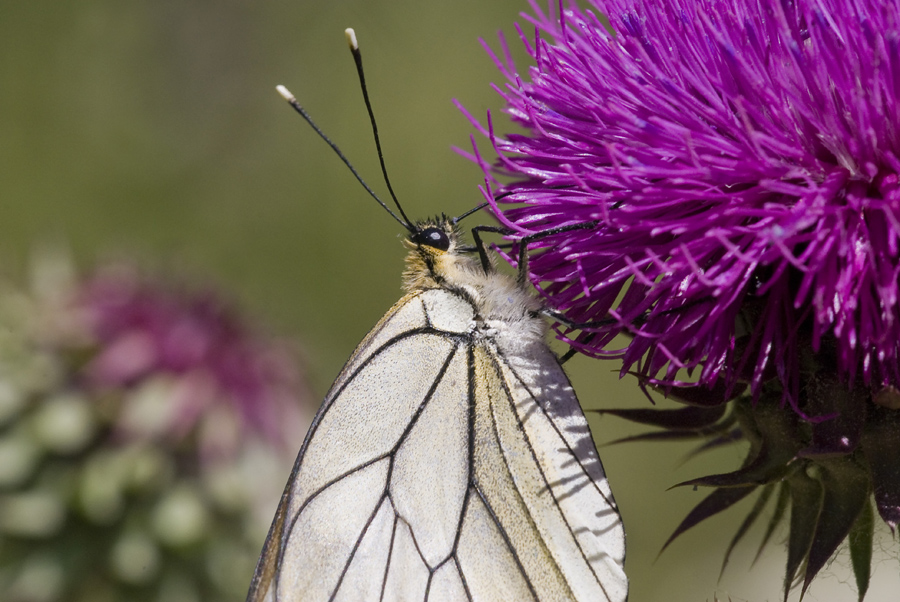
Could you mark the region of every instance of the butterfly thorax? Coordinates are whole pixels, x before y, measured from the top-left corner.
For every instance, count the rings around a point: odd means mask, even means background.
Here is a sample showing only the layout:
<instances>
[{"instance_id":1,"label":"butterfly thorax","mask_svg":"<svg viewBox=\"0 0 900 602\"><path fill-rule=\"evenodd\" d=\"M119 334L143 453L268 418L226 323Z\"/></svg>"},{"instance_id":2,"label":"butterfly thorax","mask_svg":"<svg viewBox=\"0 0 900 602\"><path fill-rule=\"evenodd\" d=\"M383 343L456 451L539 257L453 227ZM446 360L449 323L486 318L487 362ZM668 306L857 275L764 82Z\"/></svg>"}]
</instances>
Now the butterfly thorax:
<instances>
[{"instance_id":1,"label":"butterfly thorax","mask_svg":"<svg viewBox=\"0 0 900 602\"><path fill-rule=\"evenodd\" d=\"M515 333L515 339L521 342L543 342L547 324L538 316L542 306L539 300L521 287L509 276L494 269L492 264L486 272L477 256L461 247L459 231L445 218L439 218L433 221L417 224L417 233L432 228L441 229L446 235L450 245L444 249L417 241L415 235L405 242L410 251L406 259L407 268L404 274L404 288L409 292L433 289L444 289L462 296L471 303L475 310L476 316L473 333L488 336L503 346L519 343L507 340L507 334Z\"/></svg>"}]
</instances>

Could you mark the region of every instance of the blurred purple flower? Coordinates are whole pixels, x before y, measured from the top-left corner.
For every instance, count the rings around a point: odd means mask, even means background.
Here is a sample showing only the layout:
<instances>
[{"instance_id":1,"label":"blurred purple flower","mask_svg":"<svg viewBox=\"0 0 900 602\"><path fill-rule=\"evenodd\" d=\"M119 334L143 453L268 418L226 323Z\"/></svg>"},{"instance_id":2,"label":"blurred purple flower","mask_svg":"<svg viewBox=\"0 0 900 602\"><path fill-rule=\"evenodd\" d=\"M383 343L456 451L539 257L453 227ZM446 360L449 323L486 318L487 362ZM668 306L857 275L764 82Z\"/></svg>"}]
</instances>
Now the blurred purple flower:
<instances>
[{"instance_id":1,"label":"blurred purple flower","mask_svg":"<svg viewBox=\"0 0 900 602\"><path fill-rule=\"evenodd\" d=\"M798 409L798 347L821 349L825 338L834 338L835 369L849 382L859 373L867 384L897 383L900 340L898 297L900 214L900 32L898 2L826 0L767 3L701 0L595 0L590 4L609 18L610 28L594 13L571 4L560 17L533 6L533 14L524 16L538 30L532 41L519 29L523 44L536 63L523 81L509 57L494 60L509 81L501 92L509 115L529 132L499 137L486 130L497 153L494 166L480 160L488 176L513 175L518 180L494 190L496 215L516 239L557 228L596 222L596 227L558 233L530 242L530 274L552 305L577 324L615 316L617 327L572 335L572 345L589 355L624 358L624 368L674 384L679 368L699 369L699 383L750 381L755 394L766 379L777 375L791 404ZM618 333L634 337L623 350L605 349Z\"/></svg>"},{"instance_id":2,"label":"blurred purple flower","mask_svg":"<svg viewBox=\"0 0 900 602\"><path fill-rule=\"evenodd\" d=\"M256 432L273 442L293 447L303 435L290 425L304 425L306 420L299 415L307 401L298 405L297 392L306 390L291 350L282 342L263 337L254 332L213 292L185 293L168 284L141 276L131 266L113 265L99 271L83 284L77 302L97 345L97 353L85 368L87 384L101 388L134 387L146 379L169 375L174 379L167 403L168 423L160 425L161 432L181 437L191 431L207 410L217 403L227 403L239 416L237 427L242 431Z\"/></svg>"},{"instance_id":3,"label":"blurred purple flower","mask_svg":"<svg viewBox=\"0 0 900 602\"><path fill-rule=\"evenodd\" d=\"M312 413L312 395L294 348L248 324L245 313L229 308L220 292L197 292L197 286L178 286L172 278L143 273L129 263L109 264L82 278L63 249L45 248L35 255L27 290L0 278L0 567L2 600L12 602L84 602L98 600L243 600L259 547L281 492L282 475L288 471Z\"/></svg>"}]
</instances>

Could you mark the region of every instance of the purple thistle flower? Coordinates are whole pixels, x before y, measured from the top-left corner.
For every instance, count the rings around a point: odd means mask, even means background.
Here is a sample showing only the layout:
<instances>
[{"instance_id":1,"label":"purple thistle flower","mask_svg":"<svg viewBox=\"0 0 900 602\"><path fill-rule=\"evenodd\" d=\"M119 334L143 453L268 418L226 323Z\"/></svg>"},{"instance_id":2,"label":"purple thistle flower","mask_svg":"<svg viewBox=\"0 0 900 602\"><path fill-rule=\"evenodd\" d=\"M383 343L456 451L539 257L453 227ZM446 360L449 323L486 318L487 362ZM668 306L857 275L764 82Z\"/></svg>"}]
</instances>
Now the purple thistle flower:
<instances>
[{"instance_id":1,"label":"purple thistle flower","mask_svg":"<svg viewBox=\"0 0 900 602\"><path fill-rule=\"evenodd\" d=\"M623 367L688 406L673 410L616 410L613 414L670 431L628 438L634 440L698 437L701 451L739 440L750 445L741 469L681 483L714 489L685 519L665 545L686 530L755 492L758 500L729 546L724 560L772 498L777 498L763 546L791 508L784 596L801 576L804 590L841 544L848 541L861 600L867 591L872 554L873 500L880 516L893 530L900 522L900 108L900 1L797 0L777 2L726 0L589 0L595 12L573 4L545 13L535 3L526 18L535 28L534 38L517 29L535 65L521 78L501 37L505 57L492 56L509 83L496 89L506 101L505 110L527 133L497 136L489 115L487 129L472 119L496 151L492 164L474 152L488 179L485 196L514 242L528 245L530 280L572 324L614 323L605 328L558 328L561 338L588 355L622 359ZM631 337L624 349L609 349L618 334ZM512 176L512 183L501 185L496 176Z\"/></svg>"},{"instance_id":2,"label":"purple thistle flower","mask_svg":"<svg viewBox=\"0 0 900 602\"><path fill-rule=\"evenodd\" d=\"M499 137L487 130L498 157L485 173L517 176L517 180L492 192L505 196L493 203L498 217L518 238L574 224L597 223L593 229L562 232L530 243L530 274L552 305L578 324L614 316L618 327L573 335L571 345L592 356L622 356L625 372L637 364L639 374L677 385L679 368L698 369L700 384L749 380L755 394L771 375L783 382L785 398L797 409L799 347L821 350L825 338L833 338L836 369L849 382L859 374L867 385L898 383L900 343L898 296L900 213L900 47L898 2L829 0L776 3L701 0L643 1L594 0L593 7L609 18L611 31L595 13L571 5L558 17L533 6L534 40L519 34L535 64L523 81L509 58L495 61L509 82L500 92L510 115L529 132ZM622 331L633 336L626 349L605 348Z\"/></svg>"}]
</instances>

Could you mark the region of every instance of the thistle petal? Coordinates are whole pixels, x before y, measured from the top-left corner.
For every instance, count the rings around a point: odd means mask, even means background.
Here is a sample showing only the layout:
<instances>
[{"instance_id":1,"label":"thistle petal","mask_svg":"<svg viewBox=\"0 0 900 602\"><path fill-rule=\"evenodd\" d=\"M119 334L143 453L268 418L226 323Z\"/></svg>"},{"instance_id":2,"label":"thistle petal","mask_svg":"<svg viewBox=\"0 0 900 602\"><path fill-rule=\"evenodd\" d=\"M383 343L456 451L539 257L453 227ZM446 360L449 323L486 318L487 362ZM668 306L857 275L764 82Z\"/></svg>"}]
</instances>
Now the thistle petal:
<instances>
[{"instance_id":1,"label":"thistle petal","mask_svg":"<svg viewBox=\"0 0 900 602\"><path fill-rule=\"evenodd\" d=\"M785 596L803 571L802 592L848 533L864 529L865 498L873 493L878 512L893 530L900 522L900 63L900 1L797 0L770 3L739 0L583 0L595 10L584 10L573 1L547 13L532 4L536 41L525 46L535 65L518 71L507 57L500 67L509 84L500 90L510 117L527 131L500 137L491 126L485 133L496 153L493 168L475 152L488 177L501 173L513 180L491 191L490 208L509 231L513 249L527 243L529 278L567 324L589 324L591 328L554 327L559 337L588 356L621 360L620 373L637 375L641 385L691 406L677 411L626 410L610 413L665 430L626 438L630 441L701 439L696 453L739 438L750 446L740 469L680 483L717 488L681 525L676 534L729 505L734 496L761 485L780 494L763 545L791 505ZM867 588L868 559L864 532L853 556L861 593ZM732 402L733 412L720 415L693 410L719 407ZM754 507L732 542L732 547L758 515Z\"/></svg>"}]
</instances>

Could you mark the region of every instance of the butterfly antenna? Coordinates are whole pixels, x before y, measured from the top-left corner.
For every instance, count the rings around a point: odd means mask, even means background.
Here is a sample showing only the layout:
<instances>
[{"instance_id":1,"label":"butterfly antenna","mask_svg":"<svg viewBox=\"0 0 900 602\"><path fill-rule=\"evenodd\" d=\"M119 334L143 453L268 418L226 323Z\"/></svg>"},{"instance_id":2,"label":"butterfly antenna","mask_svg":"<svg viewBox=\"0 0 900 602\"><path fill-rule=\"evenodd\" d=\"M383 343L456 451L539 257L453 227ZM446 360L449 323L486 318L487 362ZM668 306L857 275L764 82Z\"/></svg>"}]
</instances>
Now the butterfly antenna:
<instances>
[{"instance_id":1,"label":"butterfly antenna","mask_svg":"<svg viewBox=\"0 0 900 602\"><path fill-rule=\"evenodd\" d=\"M465 218L489 206L490 202L484 202L456 217L452 218L452 223L456 224ZM517 191L508 191L492 197L494 201L496 201L511 195Z\"/></svg>"},{"instance_id":2,"label":"butterfly antenna","mask_svg":"<svg viewBox=\"0 0 900 602\"><path fill-rule=\"evenodd\" d=\"M400 214L407 223L411 224L394 192L388 176L384 159L376 122L366 85L361 55L355 32L352 28L346 28L345 33L348 44L353 55L365 104L368 112L379 159L384 180L390 194Z\"/></svg>"},{"instance_id":3,"label":"butterfly antenna","mask_svg":"<svg viewBox=\"0 0 900 602\"><path fill-rule=\"evenodd\" d=\"M484 202L456 217L452 218L452 223L456 224L467 217L483 209L489 205L490 203Z\"/></svg>"},{"instance_id":4,"label":"butterfly antenna","mask_svg":"<svg viewBox=\"0 0 900 602\"><path fill-rule=\"evenodd\" d=\"M404 221L406 216L398 217L379 197L362 178L358 172L339 148L317 125L291 92L284 85L279 85L275 87L279 93L305 120L314 130L332 149L349 169L357 180L374 199L396 220L408 230L414 231L408 220Z\"/></svg>"}]
</instances>

